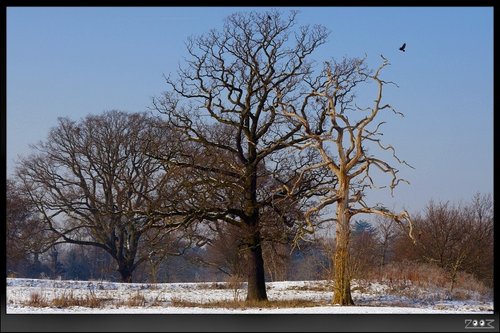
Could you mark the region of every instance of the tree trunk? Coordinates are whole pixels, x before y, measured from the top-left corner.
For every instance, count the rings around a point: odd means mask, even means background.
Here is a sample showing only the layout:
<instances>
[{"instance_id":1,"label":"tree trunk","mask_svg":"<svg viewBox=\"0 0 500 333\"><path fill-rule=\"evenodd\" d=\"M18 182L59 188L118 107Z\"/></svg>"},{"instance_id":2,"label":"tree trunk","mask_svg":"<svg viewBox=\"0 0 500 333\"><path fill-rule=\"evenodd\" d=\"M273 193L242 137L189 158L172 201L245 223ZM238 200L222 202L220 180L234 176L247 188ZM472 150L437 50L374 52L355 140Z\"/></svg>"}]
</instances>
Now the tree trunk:
<instances>
[{"instance_id":1,"label":"tree trunk","mask_svg":"<svg viewBox=\"0 0 500 333\"><path fill-rule=\"evenodd\" d=\"M124 283L131 283L132 281L132 272L131 268L127 265L120 265L118 270L121 276L121 281Z\"/></svg>"},{"instance_id":2,"label":"tree trunk","mask_svg":"<svg viewBox=\"0 0 500 333\"><path fill-rule=\"evenodd\" d=\"M452 294L455 286L456 280L457 282L458 265L454 265L451 269L450 274L450 290L449 288L450 295Z\"/></svg>"},{"instance_id":3,"label":"tree trunk","mask_svg":"<svg viewBox=\"0 0 500 333\"><path fill-rule=\"evenodd\" d=\"M155 262L151 261L150 264L151 270L150 275L151 273L151 278L150 276L151 283L157 283L157 277L158 267L161 262L159 261Z\"/></svg>"},{"instance_id":4,"label":"tree trunk","mask_svg":"<svg viewBox=\"0 0 500 333\"><path fill-rule=\"evenodd\" d=\"M260 230L260 222L259 209L257 203L257 168L255 162L250 162L246 170L245 189L245 212L247 217L244 223L244 236L246 248L248 269L247 273L248 279L248 287L246 301L266 301L267 297L265 283L265 276L264 263L262 253ZM249 143L250 161L255 161L256 155L255 146Z\"/></svg>"},{"instance_id":5,"label":"tree trunk","mask_svg":"<svg viewBox=\"0 0 500 333\"><path fill-rule=\"evenodd\" d=\"M254 230L252 235L249 238L247 244L248 247L247 252L247 261L248 269L247 273L248 279L248 288L246 301L267 301L267 296L265 282L265 278L264 263L262 253L261 240L259 230Z\"/></svg>"},{"instance_id":6,"label":"tree trunk","mask_svg":"<svg viewBox=\"0 0 500 333\"><path fill-rule=\"evenodd\" d=\"M334 287L333 304L344 305L354 305L351 295L350 280L351 279L349 270L350 266L349 248L350 228L349 223L350 217L347 205L347 200L342 200L338 202L337 211L337 218L338 220L336 230L336 247L334 261Z\"/></svg>"}]
</instances>

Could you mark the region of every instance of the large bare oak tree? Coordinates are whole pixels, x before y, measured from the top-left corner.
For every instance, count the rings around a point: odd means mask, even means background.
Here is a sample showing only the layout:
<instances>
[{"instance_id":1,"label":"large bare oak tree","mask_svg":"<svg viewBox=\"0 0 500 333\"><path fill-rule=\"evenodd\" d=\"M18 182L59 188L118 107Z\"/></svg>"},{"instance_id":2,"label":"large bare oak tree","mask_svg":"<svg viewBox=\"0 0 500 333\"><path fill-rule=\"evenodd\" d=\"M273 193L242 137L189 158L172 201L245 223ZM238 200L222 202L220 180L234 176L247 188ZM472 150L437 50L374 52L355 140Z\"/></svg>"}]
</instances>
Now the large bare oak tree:
<instances>
[{"instance_id":1,"label":"large bare oak tree","mask_svg":"<svg viewBox=\"0 0 500 333\"><path fill-rule=\"evenodd\" d=\"M36 207L45 226L56 239L53 243L66 243L95 246L103 249L113 257L124 282L132 282L132 274L136 267L156 253L161 253L166 237L165 232L180 228L182 221L177 219L168 199L174 193L172 189L171 170L167 170L156 160L144 154L152 142L158 143L158 137L164 140L164 155L169 144L169 135L154 117L139 113L130 114L112 110L101 115L90 115L79 122L60 117L58 126L51 130L46 141L33 146L38 152L23 159L18 166L17 174L23 185L22 189Z\"/></svg>"},{"instance_id":2,"label":"large bare oak tree","mask_svg":"<svg viewBox=\"0 0 500 333\"><path fill-rule=\"evenodd\" d=\"M181 141L189 142L200 155L197 159L180 153L172 163L189 168L198 177L193 188L198 193L205 192L205 197L193 204L198 206L197 219L202 220L220 220L238 227L245 246L248 286L247 300L267 300L262 251L262 212L267 207L277 207L272 203L279 198L282 186L297 177L295 169L308 163L306 155L285 163L276 155L302 139L297 137L301 124L291 122L277 111L279 97L277 92L287 96L292 104L301 98L300 90L304 77L310 73L311 66L307 59L314 50L325 42L328 32L321 26L296 28L296 11L284 18L278 11L265 12L237 13L227 17L222 31L213 30L203 36L191 38L187 44L188 56L186 66L182 67L175 78L167 76L166 81L170 88L162 97L155 99L153 108L166 115L170 126L180 132ZM303 193L307 188L302 186Z\"/></svg>"}]
</instances>

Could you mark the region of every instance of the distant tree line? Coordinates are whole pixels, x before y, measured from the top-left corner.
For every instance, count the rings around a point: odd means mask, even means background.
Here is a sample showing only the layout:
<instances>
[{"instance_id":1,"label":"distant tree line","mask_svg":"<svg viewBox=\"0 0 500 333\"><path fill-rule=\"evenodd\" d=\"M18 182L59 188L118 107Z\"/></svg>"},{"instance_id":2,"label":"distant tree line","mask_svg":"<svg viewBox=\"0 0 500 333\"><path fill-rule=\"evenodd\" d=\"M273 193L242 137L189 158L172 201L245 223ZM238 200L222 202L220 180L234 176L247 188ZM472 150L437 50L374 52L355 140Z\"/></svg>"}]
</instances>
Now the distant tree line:
<instances>
[{"instance_id":1,"label":"distant tree line","mask_svg":"<svg viewBox=\"0 0 500 333\"><path fill-rule=\"evenodd\" d=\"M467 272L489 287L493 288L493 209L492 196L476 194L469 203L458 205L447 202L430 202L424 210L414 218L414 232L419 242L413 243L406 233L399 228L393 220L381 217L372 221L358 220L353 224L350 251L352 259L351 276L356 279L380 278L384 276L384 270L392 264L401 263L411 266L427 263L443 269L448 274L450 290L454 286L458 273ZM36 222L37 216L31 204L21 196L13 181L8 179L7 206L7 276L38 278L123 281L112 256L102 248L75 244L50 245L43 231L35 229L43 224ZM238 234L229 227L216 231L213 240L201 247L195 246L188 248L181 243L164 242L163 247L170 249L159 258L151 257L133 271L134 281L151 283L166 282L226 281L233 277L244 279L245 260L239 248ZM333 254L335 238L319 235L293 249L291 244L275 242L264 247L266 262L265 280L273 281L332 279L334 269Z\"/></svg>"},{"instance_id":2,"label":"distant tree line","mask_svg":"<svg viewBox=\"0 0 500 333\"><path fill-rule=\"evenodd\" d=\"M357 278L365 278L371 276L384 277L384 268L394 263L404 263L412 268L424 263L438 267L446 274L450 291L453 291L459 272L466 272L489 287L493 287L494 245L493 228L494 224L493 215L493 203L491 194L481 194L477 193L467 204L456 204L449 202L438 202L430 201L423 211L417 214L413 220L413 225L416 242L409 241L407 235L401 232L390 219L378 219L375 224L358 223L353 231L353 276Z\"/></svg>"}]
</instances>

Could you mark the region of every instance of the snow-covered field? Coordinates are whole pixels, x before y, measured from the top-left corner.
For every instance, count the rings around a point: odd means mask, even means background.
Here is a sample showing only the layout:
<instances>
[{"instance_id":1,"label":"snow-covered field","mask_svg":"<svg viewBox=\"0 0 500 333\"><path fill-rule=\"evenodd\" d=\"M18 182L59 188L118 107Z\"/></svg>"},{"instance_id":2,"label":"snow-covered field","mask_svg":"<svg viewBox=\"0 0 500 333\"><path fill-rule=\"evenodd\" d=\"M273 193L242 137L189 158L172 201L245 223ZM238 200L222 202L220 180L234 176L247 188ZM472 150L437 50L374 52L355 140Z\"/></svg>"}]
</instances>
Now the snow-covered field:
<instances>
[{"instance_id":1,"label":"snow-covered field","mask_svg":"<svg viewBox=\"0 0 500 333\"><path fill-rule=\"evenodd\" d=\"M246 293L245 285L240 289L232 288L224 282L186 283L162 283L156 284L134 283L129 284L100 281L75 281L7 278L7 314L26 313L40 314L44 313L91 313L120 314L129 313L152 314L209 314L218 313L268 314L272 313L287 314L373 314L458 313L463 314L472 313L493 314L493 301L477 294L465 292L466 296L458 300L451 300L446 295L446 291L438 288L418 288L408 285L397 290L389 285L376 282L354 281L352 296L357 306L343 307L331 305L332 295L331 288L327 281L292 281L267 283L268 300L300 300L317 302L318 306L274 308L231 308L215 307L179 306L179 303L195 302L199 304L225 300L232 301L236 299L244 300ZM57 299L93 299L99 301L99 307L73 306L59 306L52 300ZM28 306L38 299L42 306Z\"/></svg>"}]
</instances>

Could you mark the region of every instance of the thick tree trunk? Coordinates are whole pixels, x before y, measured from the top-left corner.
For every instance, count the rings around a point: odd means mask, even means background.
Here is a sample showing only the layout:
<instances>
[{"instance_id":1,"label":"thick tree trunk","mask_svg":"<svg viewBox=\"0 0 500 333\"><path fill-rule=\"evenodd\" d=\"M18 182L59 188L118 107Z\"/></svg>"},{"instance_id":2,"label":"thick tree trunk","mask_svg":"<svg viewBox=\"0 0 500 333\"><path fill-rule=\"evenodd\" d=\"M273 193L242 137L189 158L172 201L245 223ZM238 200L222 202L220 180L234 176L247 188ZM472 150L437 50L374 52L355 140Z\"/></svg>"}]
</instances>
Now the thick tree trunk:
<instances>
[{"instance_id":1,"label":"thick tree trunk","mask_svg":"<svg viewBox=\"0 0 500 333\"><path fill-rule=\"evenodd\" d=\"M249 301L267 301L267 296L265 282L264 262L263 260L260 233L256 231L251 239L247 252L248 278L248 288L246 300Z\"/></svg>"},{"instance_id":2,"label":"thick tree trunk","mask_svg":"<svg viewBox=\"0 0 500 333\"><path fill-rule=\"evenodd\" d=\"M132 283L132 274L136 267L134 263L136 256L138 243L139 241L140 235L137 234L126 229L120 229L120 236L117 250L111 255L116 254L112 257L114 257L118 264L118 270L121 275L122 282L127 283Z\"/></svg>"},{"instance_id":3,"label":"thick tree trunk","mask_svg":"<svg viewBox=\"0 0 500 333\"><path fill-rule=\"evenodd\" d=\"M132 281L132 274L133 272L129 265L123 264L125 265L119 265L119 269L118 270L121 276L121 281L125 283L131 283Z\"/></svg>"},{"instance_id":4,"label":"thick tree trunk","mask_svg":"<svg viewBox=\"0 0 500 333\"><path fill-rule=\"evenodd\" d=\"M347 200L338 201L337 212L337 218L338 220L336 230L336 247L334 259L334 287L333 304L344 305L354 305L351 295L350 276L349 266L350 264L349 247L350 229L349 223L350 217L347 205Z\"/></svg>"},{"instance_id":5,"label":"thick tree trunk","mask_svg":"<svg viewBox=\"0 0 500 333\"><path fill-rule=\"evenodd\" d=\"M264 262L262 254L261 237L260 235L259 210L257 203L257 171L256 164L252 162L248 166L245 184L246 189L245 198L245 209L247 217L245 222L244 231L243 229L246 248L248 271L247 269L248 287L246 301L266 301L267 297L265 283L265 277ZM249 145L250 160L254 161L256 156L255 145Z\"/></svg>"}]
</instances>

